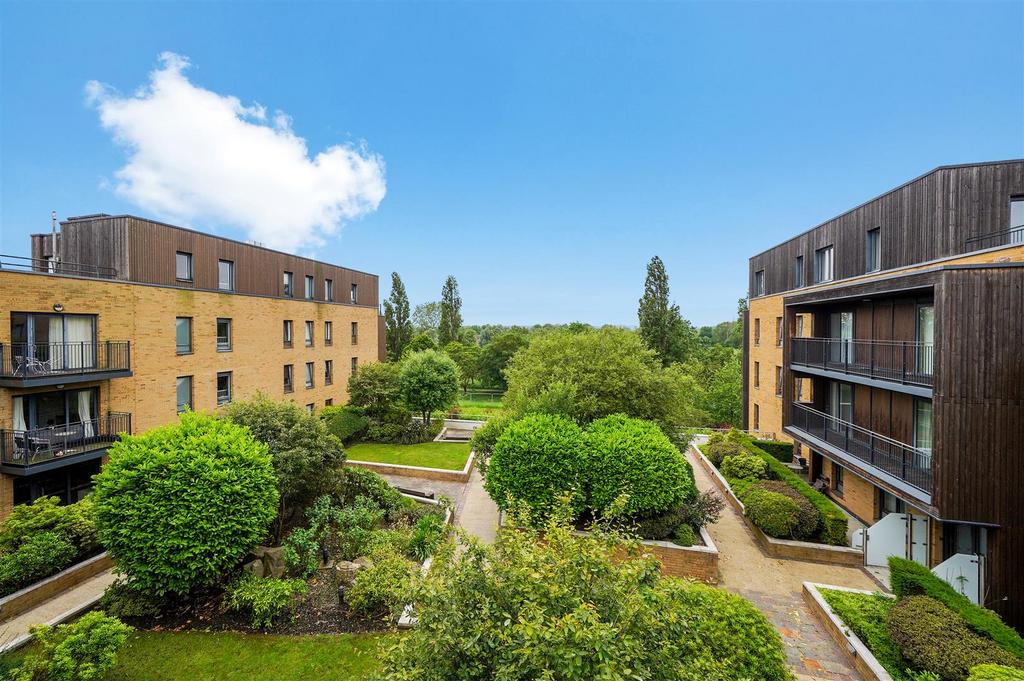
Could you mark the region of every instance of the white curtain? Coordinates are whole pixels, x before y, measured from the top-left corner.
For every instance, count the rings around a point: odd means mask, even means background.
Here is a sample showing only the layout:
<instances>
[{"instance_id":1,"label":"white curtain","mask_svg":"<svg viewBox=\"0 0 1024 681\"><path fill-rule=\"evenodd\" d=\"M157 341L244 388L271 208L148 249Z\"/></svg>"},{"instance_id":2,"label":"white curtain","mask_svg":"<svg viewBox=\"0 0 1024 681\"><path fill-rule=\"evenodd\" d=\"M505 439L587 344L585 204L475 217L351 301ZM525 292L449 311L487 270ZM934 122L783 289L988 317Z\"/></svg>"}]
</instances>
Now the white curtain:
<instances>
[{"instance_id":1,"label":"white curtain","mask_svg":"<svg viewBox=\"0 0 1024 681\"><path fill-rule=\"evenodd\" d=\"M56 370L64 368L64 358L63 345L64 339L63 318L60 316L50 316L48 319L48 351L41 348L37 349L37 358L42 359L48 356L50 363L50 370Z\"/></svg>"},{"instance_id":2,"label":"white curtain","mask_svg":"<svg viewBox=\"0 0 1024 681\"><path fill-rule=\"evenodd\" d=\"M93 417L92 412L92 391L88 390L82 390L78 392L78 410L79 416L83 424L83 435L87 438L94 436L95 432L92 422Z\"/></svg>"},{"instance_id":3,"label":"white curtain","mask_svg":"<svg viewBox=\"0 0 1024 681\"><path fill-rule=\"evenodd\" d=\"M27 430L27 425L24 412L24 402L22 397L13 397L13 429L16 431L23 431Z\"/></svg>"},{"instance_id":4,"label":"white curtain","mask_svg":"<svg viewBox=\"0 0 1024 681\"><path fill-rule=\"evenodd\" d=\"M67 368L89 368L94 366L94 355L93 318L88 316L66 316L66 340L69 346Z\"/></svg>"}]
</instances>

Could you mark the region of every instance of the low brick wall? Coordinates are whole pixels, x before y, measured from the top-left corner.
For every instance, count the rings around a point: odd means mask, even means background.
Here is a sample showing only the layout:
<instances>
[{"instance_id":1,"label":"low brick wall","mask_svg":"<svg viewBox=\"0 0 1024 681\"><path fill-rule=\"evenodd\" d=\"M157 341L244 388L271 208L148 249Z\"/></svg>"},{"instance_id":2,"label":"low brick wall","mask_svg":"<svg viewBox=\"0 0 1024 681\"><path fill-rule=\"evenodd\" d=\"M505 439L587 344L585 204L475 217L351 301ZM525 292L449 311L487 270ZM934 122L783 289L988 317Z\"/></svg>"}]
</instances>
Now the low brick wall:
<instances>
[{"instance_id":1,"label":"low brick wall","mask_svg":"<svg viewBox=\"0 0 1024 681\"><path fill-rule=\"evenodd\" d=\"M842 587L804 582L802 591L803 599L817 619L821 622L825 630L843 652L851 664L865 681L892 681L892 677L878 661L859 637L843 623L820 594L819 588L867 594L871 592Z\"/></svg>"},{"instance_id":2,"label":"low brick wall","mask_svg":"<svg viewBox=\"0 0 1024 681\"><path fill-rule=\"evenodd\" d=\"M845 546L834 546L826 544L774 538L767 535L744 515L745 508L743 504L733 492L727 481L708 459L695 447L691 445L690 449L702 467L718 488L727 502L739 513L763 552L775 558L797 560L847 566L862 567L864 563L863 550Z\"/></svg>"},{"instance_id":3,"label":"low brick wall","mask_svg":"<svg viewBox=\"0 0 1024 681\"><path fill-rule=\"evenodd\" d=\"M700 534L706 546L683 547L670 542L663 541L645 540L641 542L645 550L653 554L661 562L663 574L676 577L687 577L710 584L716 584L720 581L718 549L705 529L701 527Z\"/></svg>"},{"instance_id":4,"label":"low brick wall","mask_svg":"<svg viewBox=\"0 0 1024 681\"><path fill-rule=\"evenodd\" d=\"M352 466L369 469L379 474L387 474L431 480L459 482L466 483L470 477L475 458L475 453L471 452L466 464L462 470L453 470L382 463L347 459L345 463Z\"/></svg>"},{"instance_id":5,"label":"low brick wall","mask_svg":"<svg viewBox=\"0 0 1024 681\"><path fill-rule=\"evenodd\" d=\"M5 621L21 614L88 579L113 567L113 562L105 552L76 564L54 575L0 599L0 621Z\"/></svg>"}]
</instances>

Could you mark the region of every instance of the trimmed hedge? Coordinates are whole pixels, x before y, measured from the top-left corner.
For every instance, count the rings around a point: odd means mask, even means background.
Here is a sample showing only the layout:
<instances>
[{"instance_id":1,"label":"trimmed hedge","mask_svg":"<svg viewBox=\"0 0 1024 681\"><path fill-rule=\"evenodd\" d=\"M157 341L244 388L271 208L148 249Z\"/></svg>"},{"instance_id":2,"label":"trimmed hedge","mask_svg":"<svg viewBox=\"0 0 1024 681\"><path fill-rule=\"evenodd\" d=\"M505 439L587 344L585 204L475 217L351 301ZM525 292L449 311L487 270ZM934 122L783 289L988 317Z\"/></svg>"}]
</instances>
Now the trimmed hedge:
<instances>
[{"instance_id":1,"label":"trimmed hedge","mask_svg":"<svg viewBox=\"0 0 1024 681\"><path fill-rule=\"evenodd\" d=\"M998 614L988 609L973 603L966 597L956 592L953 587L941 579L924 566L912 561L893 556L889 558L890 581L893 592L899 599L915 595L926 595L938 601L962 617L970 628L994 641L1019 659L1024 659L1024 641L1018 633L1002 621Z\"/></svg>"},{"instance_id":2,"label":"trimmed hedge","mask_svg":"<svg viewBox=\"0 0 1024 681\"><path fill-rule=\"evenodd\" d=\"M779 480L765 480L755 483L750 489L751 491L761 489L785 495L792 499L797 505L799 511L797 524L794 529L792 535L793 539L804 540L815 536L821 524L821 514L805 497L783 481Z\"/></svg>"},{"instance_id":3,"label":"trimmed hedge","mask_svg":"<svg viewBox=\"0 0 1024 681\"><path fill-rule=\"evenodd\" d=\"M990 664L984 664L973 667L967 681L1024 681L1024 671L1000 665Z\"/></svg>"},{"instance_id":4,"label":"trimmed hedge","mask_svg":"<svg viewBox=\"0 0 1024 681\"><path fill-rule=\"evenodd\" d=\"M799 523L799 508L794 500L786 495L761 489L752 488L744 497L745 513L758 528L771 537L782 538L790 538Z\"/></svg>"},{"instance_id":5,"label":"trimmed hedge","mask_svg":"<svg viewBox=\"0 0 1024 681\"><path fill-rule=\"evenodd\" d=\"M862 640L881 665L885 668L896 681L905 679L905 663L899 647L889 634L887 623L890 610L896 603L895 599L876 593L870 594L821 588L819 591L822 597L841 620L848 627Z\"/></svg>"},{"instance_id":6,"label":"trimmed hedge","mask_svg":"<svg viewBox=\"0 0 1024 681\"><path fill-rule=\"evenodd\" d=\"M721 466L724 460L731 456L737 456L743 454L743 447L738 443L722 439L716 442L710 442L702 449L709 460L713 465L717 467Z\"/></svg>"},{"instance_id":7,"label":"trimmed hedge","mask_svg":"<svg viewBox=\"0 0 1024 681\"><path fill-rule=\"evenodd\" d=\"M768 467L761 457L751 454L742 454L738 455L726 457L721 464L720 469L723 475L728 478L755 479L766 479L768 476Z\"/></svg>"},{"instance_id":8,"label":"trimmed hedge","mask_svg":"<svg viewBox=\"0 0 1024 681\"><path fill-rule=\"evenodd\" d=\"M783 463L790 463L793 459L794 447L793 443L781 441L767 440L753 440L752 444Z\"/></svg>"}]
</instances>

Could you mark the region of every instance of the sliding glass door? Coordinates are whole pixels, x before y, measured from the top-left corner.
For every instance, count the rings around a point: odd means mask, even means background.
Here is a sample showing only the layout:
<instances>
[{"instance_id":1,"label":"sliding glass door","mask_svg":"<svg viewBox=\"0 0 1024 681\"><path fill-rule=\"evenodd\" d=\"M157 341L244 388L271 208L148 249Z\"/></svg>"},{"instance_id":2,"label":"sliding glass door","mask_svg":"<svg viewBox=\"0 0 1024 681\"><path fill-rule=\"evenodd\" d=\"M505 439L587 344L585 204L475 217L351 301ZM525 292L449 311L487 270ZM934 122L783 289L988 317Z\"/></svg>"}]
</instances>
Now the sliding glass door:
<instances>
[{"instance_id":1,"label":"sliding glass door","mask_svg":"<svg viewBox=\"0 0 1024 681\"><path fill-rule=\"evenodd\" d=\"M92 437L95 433L95 420L98 416L98 391L95 387L75 390L59 391L13 397L13 430L33 430L49 428L60 428L80 423L81 437Z\"/></svg>"},{"instance_id":2,"label":"sliding glass door","mask_svg":"<svg viewBox=\"0 0 1024 681\"><path fill-rule=\"evenodd\" d=\"M52 371L95 367L95 315L11 313L11 339L16 366L29 373L33 367L41 370Z\"/></svg>"}]
</instances>

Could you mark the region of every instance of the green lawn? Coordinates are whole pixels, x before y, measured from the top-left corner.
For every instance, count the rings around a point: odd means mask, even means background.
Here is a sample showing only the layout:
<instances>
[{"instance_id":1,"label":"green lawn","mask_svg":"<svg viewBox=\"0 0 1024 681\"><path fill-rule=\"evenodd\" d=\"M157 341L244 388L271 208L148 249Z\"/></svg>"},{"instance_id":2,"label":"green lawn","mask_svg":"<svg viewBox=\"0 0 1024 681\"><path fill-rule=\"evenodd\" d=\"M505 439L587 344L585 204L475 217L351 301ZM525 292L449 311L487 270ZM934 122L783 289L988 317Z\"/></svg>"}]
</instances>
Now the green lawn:
<instances>
[{"instance_id":1,"label":"green lawn","mask_svg":"<svg viewBox=\"0 0 1024 681\"><path fill-rule=\"evenodd\" d=\"M499 400L476 400L460 399L458 402L459 411L463 414L470 415L477 415L491 417L502 413L503 409L503 403Z\"/></svg>"},{"instance_id":2,"label":"green lawn","mask_svg":"<svg viewBox=\"0 0 1024 681\"><path fill-rule=\"evenodd\" d=\"M379 667L379 652L389 636L381 634L300 636L257 635L228 632L217 633L195 632L138 632L132 636L119 654L117 666L106 676L107 681L160 681L202 679L241 679L247 681L275 681L279 679L368 679Z\"/></svg>"},{"instance_id":3,"label":"green lawn","mask_svg":"<svg viewBox=\"0 0 1024 681\"><path fill-rule=\"evenodd\" d=\"M470 449L469 443L435 442L405 445L378 443L360 443L346 448L347 458L352 460L455 470L463 470L469 455Z\"/></svg>"}]
</instances>

